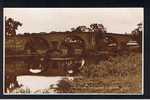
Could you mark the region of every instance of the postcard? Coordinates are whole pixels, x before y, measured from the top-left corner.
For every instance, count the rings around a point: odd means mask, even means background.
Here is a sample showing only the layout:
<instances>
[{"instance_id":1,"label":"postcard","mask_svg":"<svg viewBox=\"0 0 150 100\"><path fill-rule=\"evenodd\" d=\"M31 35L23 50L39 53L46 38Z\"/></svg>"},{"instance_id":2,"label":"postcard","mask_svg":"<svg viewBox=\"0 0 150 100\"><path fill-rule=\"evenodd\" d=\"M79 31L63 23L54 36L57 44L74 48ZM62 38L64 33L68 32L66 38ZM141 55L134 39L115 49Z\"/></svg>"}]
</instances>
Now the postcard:
<instances>
[{"instance_id":1,"label":"postcard","mask_svg":"<svg viewBox=\"0 0 150 100\"><path fill-rule=\"evenodd\" d=\"M3 45L4 45L3 52L4 56L3 69L3 93L7 95L77 95L144 95L144 32L144 9L139 7L135 8L123 8L118 8L3 8L4 16L3 20L4 22Z\"/></svg>"}]
</instances>

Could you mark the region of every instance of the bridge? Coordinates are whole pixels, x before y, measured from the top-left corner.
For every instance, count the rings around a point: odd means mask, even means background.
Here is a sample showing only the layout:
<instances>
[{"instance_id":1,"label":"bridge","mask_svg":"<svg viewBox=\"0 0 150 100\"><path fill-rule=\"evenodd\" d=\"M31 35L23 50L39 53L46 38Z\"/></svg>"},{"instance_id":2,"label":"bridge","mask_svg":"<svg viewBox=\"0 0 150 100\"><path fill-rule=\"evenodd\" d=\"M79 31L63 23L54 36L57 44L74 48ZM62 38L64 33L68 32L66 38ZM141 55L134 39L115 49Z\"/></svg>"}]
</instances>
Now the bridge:
<instances>
[{"instance_id":1,"label":"bridge","mask_svg":"<svg viewBox=\"0 0 150 100\"><path fill-rule=\"evenodd\" d=\"M5 54L6 62L6 66L7 64L9 68L7 69L11 69L10 66L14 66L15 64L13 65L12 63L9 67L9 63L15 62L21 64L17 64L15 65L20 66L25 65L21 63L32 64L32 66L34 62L42 62L39 60L44 59L58 60L61 62L71 60L65 58L71 57L75 58L79 58L86 53L86 54L90 55L90 50L95 51L99 50L97 49L98 47L103 48L104 51L107 52L105 42L104 44L104 39L108 42L112 43L116 43L116 45L121 46L125 44L131 39L130 36L131 35L126 34L106 33L105 33L103 38L102 35L104 34L93 32L52 32L54 33L49 33L45 34L41 33L38 34L38 33L19 35L11 37L6 37L5 45L6 51L5 49L6 55ZM61 59L56 59L59 58ZM62 59L64 60L59 60Z\"/></svg>"},{"instance_id":2,"label":"bridge","mask_svg":"<svg viewBox=\"0 0 150 100\"><path fill-rule=\"evenodd\" d=\"M49 48L53 46L53 44L54 42L58 49L63 49L64 42L66 42L68 38L69 40L70 38L69 42L76 42L76 40L82 41L82 43L84 47L84 49L89 50L96 49L96 46L104 43L100 43L103 41L98 41L98 44L96 40L102 40L99 35L102 33L86 32L52 32L54 33L41 34L35 33L27 35L19 35L12 37L6 37L5 47L9 49L14 49L20 51L27 49L30 46L28 45L32 45L32 47L39 48L44 49ZM130 39L130 35L124 34L109 33L105 33L105 38L108 38L112 42L119 43L117 44L124 42L128 42Z\"/></svg>"}]
</instances>

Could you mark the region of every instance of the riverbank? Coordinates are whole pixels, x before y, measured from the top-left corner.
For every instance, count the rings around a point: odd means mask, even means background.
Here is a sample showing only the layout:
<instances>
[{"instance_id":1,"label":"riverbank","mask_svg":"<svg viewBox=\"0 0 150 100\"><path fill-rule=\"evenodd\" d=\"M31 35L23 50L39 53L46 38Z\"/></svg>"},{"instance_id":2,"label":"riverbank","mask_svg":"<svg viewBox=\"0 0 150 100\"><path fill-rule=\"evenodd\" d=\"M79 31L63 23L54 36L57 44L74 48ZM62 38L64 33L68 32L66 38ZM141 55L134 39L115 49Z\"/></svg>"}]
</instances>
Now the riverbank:
<instances>
[{"instance_id":1,"label":"riverbank","mask_svg":"<svg viewBox=\"0 0 150 100\"><path fill-rule=\"evenodd\" d=\"M54 86L49 84L49 88L38 90L38 92L34 92L35 94L38 93L46 94L49 93L78 93L98 93L102 94L106 93L111 94L121 94L119 93L128 94L132 93L135 94L141 94L142 92L142 57L141 53L133 53L129 55L128 55L112 57L107 60L103 61L101 61L97 64L91 64L83 66L80 70L80 73L77 75L82 77L75 77L71 79L66 77L59 80L60 81L53 85L55 85L55 88ZM27 89L28 91L26 92L26 89L25 89L21 88L16 91L14 91L12 92L18 93L29 93L27 94L33 93L31 89Z\"/></svg>"},{"instance_id":2,"label":"riverbank","mask_svg":"<svg viewBox=\"0 0 150 100\"><path fill-rule=\"evenodd\" d=\"M123 56L119 56L111 58L110 59L106 61L102 61L95 65L91 64L92 65L88 65L81 69L81 71L80 75L84 77L85 78L75 79L73 82L73 86L75 86L72 90L73 93L142 93L142 57L141 53L131 53L133 54Z\"/></svg>"}]
</instances>

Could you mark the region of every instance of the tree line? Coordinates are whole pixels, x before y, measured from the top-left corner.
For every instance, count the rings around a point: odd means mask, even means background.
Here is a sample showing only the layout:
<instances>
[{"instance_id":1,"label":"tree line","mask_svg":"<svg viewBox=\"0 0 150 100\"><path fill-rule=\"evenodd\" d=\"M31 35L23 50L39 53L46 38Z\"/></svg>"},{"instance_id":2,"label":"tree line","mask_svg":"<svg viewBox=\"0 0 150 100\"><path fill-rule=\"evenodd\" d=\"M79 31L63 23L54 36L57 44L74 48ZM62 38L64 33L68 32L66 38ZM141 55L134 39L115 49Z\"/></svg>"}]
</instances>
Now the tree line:
<instances>
[{"instance_id":1,"label":"tree line","mask_svg":"<svg viewBox=\"0 0 150 100\"><path fill-rule=\"evenodd\" d=\"M106 29L103 25L103 24L94 23L89 26L91 27L84 26L84 25L76 27L77 28L71 28L71 31L68 32L101 32L106 33ZM23 25L22 24L22 23L13 19L14 18L8 18L7 20L5 16L5 32L6 36L15 36L16 34L16 30L18 30L18 27Z\"/></svg>"},{"instance_id":2,"label":"tree line","mask_svg":"<svg viewBox=\"0 0 150 100\"><path fill-rule=\"evenodd\" d=\"M75 28L71 28L71 31L67 31L70 32L94 32L107 33L106 29L103 24L94 23L92 24L88 27L84 25L79 26ZM8 36L15 36L16 34L16 30L18 30L18 27L24 25L19 21L17 21L12 18L6 18L5 16L5 35ZM132 38L137 41L139 41L139 44L142 44L142 23L137 24L138 27L131 32Z\"/></svg>"}]
</instances>

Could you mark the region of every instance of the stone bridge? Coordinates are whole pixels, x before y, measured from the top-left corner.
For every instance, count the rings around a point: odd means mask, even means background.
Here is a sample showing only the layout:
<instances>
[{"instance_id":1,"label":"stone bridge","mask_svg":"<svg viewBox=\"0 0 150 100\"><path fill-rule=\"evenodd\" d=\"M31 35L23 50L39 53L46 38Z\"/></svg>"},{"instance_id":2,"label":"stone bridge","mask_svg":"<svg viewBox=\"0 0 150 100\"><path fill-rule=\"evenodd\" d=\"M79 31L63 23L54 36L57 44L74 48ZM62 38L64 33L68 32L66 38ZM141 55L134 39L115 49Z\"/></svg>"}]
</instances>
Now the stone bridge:
<instances>
[{"instance_id":1,"label":"stone bridge","mask_svg":"<svg viewBox=\"0 0 150 100\"><path fill-rule=\"evenodd\" d=\"M40 48L41 47L45 48L46 46L51 47L52 47L52 43L58 44L57 45L59 50L61 46L66 40L67 42L68 37L72 43L75 42L76 42L76 40L82 41L86 50L89 50L96 49L96 46L104 43L97 43L96 39L101 40L101 38L99 38L97 34L101 34L100 33L88 32L52 32L54 33L50 33L44 34L36 33L25 35L19 35L12 37L6 37L6 41L5 44L6 50L9 49L16 49L14 50L20 51L25 50L28 45L30 44L31 48L33 45L33 47L35 46ZM130 40L130 35L120 34L110 33L106 33L105 35L105 39L107 37L113 41L114 42L118 44L124 42L126 43L127 42ZM32 42L31 40L32 38Z\"/></svg>"},{"instance_id":2,"label":"stone bridge","mask_svg":"<svg viewBox=\"0 0 150 100\"><path fill-rule=\"evenodd\" d=\"M56 32L52 33L49 33L45 34L41 33L37 34L29 34L19 35L11 37L6 37L5 40L5 67L7 73L15 73L19 74L28 73L28 68L29 64L36 63L44 57L41 57L41 54L45 54L45 50L46 52L49 48L53 47L54 44L57 45L57 49L60 50L62 49L62 44L63 46L65 42L76 43L76 42L83 44L81 47L76 47L78 48L87 50L96 50L97 46L97 45L101 44L103 45L102 41L98 41L95 39L101 40L102 38L103 37L98 37L100 33L88 32ZM117 34L113 33L106 33L104 39L108 38L114 42L118 44L124 42L126 42L130 40L130 35ZM27 51L29 50L27 49L36 49L40 55L40 58L38 55L37 57L35 56L30 57L31 53ZM55 75L57 73L58 69L57 69L55 70L54 70ZM34 58L38 58L38 60L34 62ZM62 66L61 70L64 70ZM51 70L54 68L48 68ZM95 59L92 58L94 61L96 58ZM52 73L53 71L49 71ZM52 52L49 53L52 54ZM90 54L88 53L87 53L88 55ZM47 52L46 55L47 57ZM71 53L73 53L72 51ZM54 57L56 57L55 55ZM59 59L59 56L58 57ZM61 74L61 71L60 72Z\"/></svg>"},{"instance_id":3,"label":"stone bridge","mask_svg":"<svg viewBox=\"0 0 150 100\"><path fill-rule=\"evenodd\" d=\"M43 34L35 34L37 33L26 35L19 35L12 37L6 37L5 41L6 39L5 46L6 50L11 50L9 49L13 50L13 49L17 52L25 50L30 44L30 47L41 48L52 47L53 43L57 44L58 49L60 49L62 44L67 41L71 42L73 43L78 41L75 40L80 40L77 42L81 42L81 40L83 45L84 43L84 47L86 50L90 49L94 49L95 47L95 33L91 32L53 32L55 33ZM69 38L71 40L66 40Z\"/></svg>"}]
</instances>

